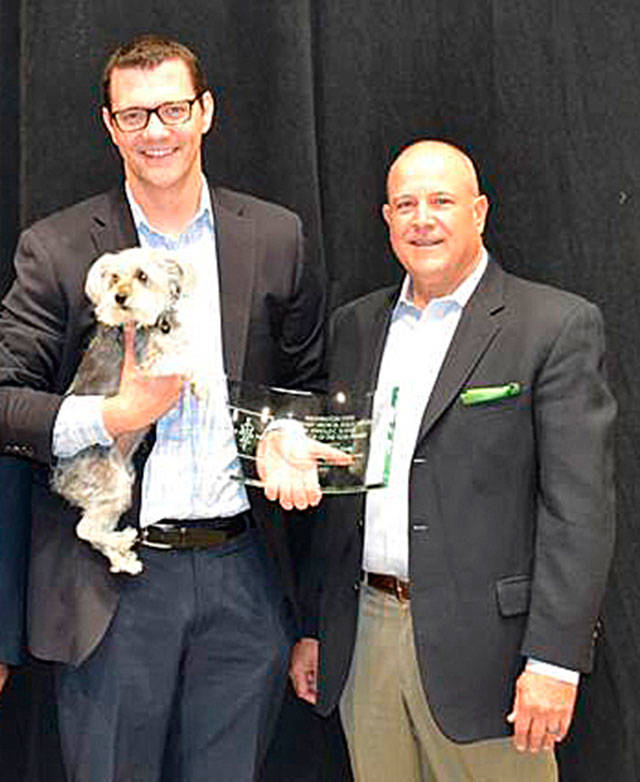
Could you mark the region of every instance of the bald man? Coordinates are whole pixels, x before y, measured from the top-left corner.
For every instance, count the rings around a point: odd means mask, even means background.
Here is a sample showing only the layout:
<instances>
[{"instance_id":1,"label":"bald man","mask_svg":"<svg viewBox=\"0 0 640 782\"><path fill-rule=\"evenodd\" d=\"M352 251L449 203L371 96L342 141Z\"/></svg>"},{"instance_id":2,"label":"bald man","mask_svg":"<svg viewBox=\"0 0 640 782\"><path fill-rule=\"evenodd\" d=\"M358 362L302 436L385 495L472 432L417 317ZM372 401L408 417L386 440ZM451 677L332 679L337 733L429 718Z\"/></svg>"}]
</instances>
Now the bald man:
<instances>
[{"instance_id":1,"label":"bald man","mask_svg":"<svg viewBox=\"0 0 640 782\"><path fill-rule=\"evenodd\" d=\"M479 191L474 165L458 148L430 139L407 147L390 167L383 213L393 252L407 273L400 288L376 291L338 310L333 317L328 372L333 387L378 388L378 406L399 386L398 408L389 486L363 496L326 499L326 521L318 524L313 560L305 578L308 635L293 650L290 674L298 694L326 715L339 704L357 782L557 780L553 748L569 730L580 673L591 668L596 621L611 556L613 535L612 426L616 410L603 373L603 326L598 308L577 296L507 274L485 250L482 239L489 203Z\"/></svg>"}]
</instances>

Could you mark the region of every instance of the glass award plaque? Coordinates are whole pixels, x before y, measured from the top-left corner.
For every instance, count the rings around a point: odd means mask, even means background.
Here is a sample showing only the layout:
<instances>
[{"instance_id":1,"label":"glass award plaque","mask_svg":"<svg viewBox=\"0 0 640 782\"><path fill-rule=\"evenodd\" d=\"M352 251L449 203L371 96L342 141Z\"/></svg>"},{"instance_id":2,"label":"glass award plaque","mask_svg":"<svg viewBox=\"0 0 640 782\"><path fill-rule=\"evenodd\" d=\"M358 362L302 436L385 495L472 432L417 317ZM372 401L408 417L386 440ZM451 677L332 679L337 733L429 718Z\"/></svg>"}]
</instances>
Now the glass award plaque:
<instances>
[{"instance_id":1,"label":"glass award plaque","mask_svg":"<svg viewBox=\"0 0 640 782\"><path fill-rule=\"evenodd\" d=\"M228 402L239 458L240 468L234 477L247 485L263 486L265 472L264 443L281 442L280 463L295 470L302 464L314 469L321 492L327 494L356 493L386 486L388 482L394 435L397 387L385 393L356 393L346 388L325 394L283 389L238 381L228 381ZM279 441L271 436L279 432Z\"/></svg>"}]
</instances>

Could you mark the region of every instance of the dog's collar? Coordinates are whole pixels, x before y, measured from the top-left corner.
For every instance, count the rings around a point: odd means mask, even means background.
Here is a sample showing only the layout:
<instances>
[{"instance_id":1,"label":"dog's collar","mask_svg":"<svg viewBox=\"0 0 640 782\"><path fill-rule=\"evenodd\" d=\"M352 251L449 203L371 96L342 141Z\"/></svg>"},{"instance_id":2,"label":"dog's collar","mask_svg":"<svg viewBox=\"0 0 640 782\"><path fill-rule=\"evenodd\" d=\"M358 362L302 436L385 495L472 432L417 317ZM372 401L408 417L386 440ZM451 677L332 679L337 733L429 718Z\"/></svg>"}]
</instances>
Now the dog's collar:
<instances>
[{"instance_id":1,"label":"dog's collar","mask_svg":"<svg viewBox=\"0 0 640 782\"><path fill-rule=\"evenodd\" d=\"M175 327L177 323L174 310L166 310L161 313L155 323L151 326L137 326L136 331L139 328L150 331L156 329L160 330L163 334L167 334ZM114 331L119 335L123 334L124 327L122 323L116 326L106 326L98 321L98 324L108 331Z\"/></svg>"},{"instance_id":2,"label":"dog's collar","mask_svg":"<svg viewBox=\"0 0 640 782\"><path fill-rule=\"evenodd\" d=\"M175 320L173 311L166 311L161 313L153 327L159 329L163 334L167 334L171 331L175 324Z\"/></svg>"}]
</instances>

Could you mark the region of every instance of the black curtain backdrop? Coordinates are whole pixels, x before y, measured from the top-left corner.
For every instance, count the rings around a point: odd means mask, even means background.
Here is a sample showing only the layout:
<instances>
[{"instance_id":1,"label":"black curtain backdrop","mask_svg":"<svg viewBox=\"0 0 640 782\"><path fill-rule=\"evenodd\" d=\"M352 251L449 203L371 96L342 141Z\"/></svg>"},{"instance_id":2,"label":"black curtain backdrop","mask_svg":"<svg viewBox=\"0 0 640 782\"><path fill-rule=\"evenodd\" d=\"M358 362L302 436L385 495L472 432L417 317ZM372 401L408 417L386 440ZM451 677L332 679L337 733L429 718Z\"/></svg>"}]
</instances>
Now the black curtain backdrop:
<instances>
[{"instance_id":1,"label":"black curtain backdrop","mask_svg":"<svg viewBox=\"0 0 640 782\"><path fill-rule=\"evenodd\" d=\"M594 674L584 679L572 734L560 753L563 782L632 782L640 778L640 628L640 578L636 564L640 535L635 522L638 508L639 351L634 338L640 331L638 306L640 241L639 59L640 5L636 0L406 0L184 0L179 4L146 0L90 3L85 0L2 0L0 11L0 129L1 235L0 286L7 286L18 227L119 181L120 168L100 121L100 69L107 54L117 43L146 30L167 33L193 45L202 55L217 101L217 123L206 143L206 169L211 179L288 205L303 214L317 263L326 263L331 283L331 307L401 277L390 255L380 214L387 163L407 142L427 136L447 139L465 148L479 164L483 185L492 202L486 241L508 270L579 292L602 306L607 325L611 382L620 406L618 437L619 522L616 555L605 603ZM291 703L285 710L269 773L270 781L346 779L341 744L334 725L319 724L303 707ZM47 714L47 695L34 695L39 676L30 672L16 679L0 711L0 733L21 724L25 701L36 698L50 752L53 741ZM41 780L58 782L58 767L40 759ZM22 768L19 743L2 769ZM29 753L39 752L37 737L30 739Z\"/></svg>"}]
</instances>

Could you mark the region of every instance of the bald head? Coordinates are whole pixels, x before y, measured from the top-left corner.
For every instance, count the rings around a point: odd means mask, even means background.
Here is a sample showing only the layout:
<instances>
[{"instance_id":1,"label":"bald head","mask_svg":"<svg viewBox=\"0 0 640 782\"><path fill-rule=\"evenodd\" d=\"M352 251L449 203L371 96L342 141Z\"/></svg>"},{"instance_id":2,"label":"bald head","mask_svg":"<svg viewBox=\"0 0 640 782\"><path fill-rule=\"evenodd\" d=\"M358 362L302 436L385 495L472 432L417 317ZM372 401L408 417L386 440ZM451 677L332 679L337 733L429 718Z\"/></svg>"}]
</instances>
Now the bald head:
<instances>
[{"instance_id":1,"label":"bald head","mask_svg":"<svg viewBox=\"0 0 640 782\"><path fill-rule=\"evenodd\" d=\"M466 154L456 147L448 143L437 140L421 140L406 148L397 156L389 169L387 179L387 195L395 179L407 170L421 169L427 166L432 167L440 167L456 174L459 178L461 186L469 190L472 196L478 196L480 192L477 173L473 162Z\"/></svg>"},{"instance_id":2,"label":"bald head","mask_svg":"<svg viewBox=\"0 0 640 782\"><path fill-rule=\"evenodd\" d=\"M470 275L479 263L482 253L482 234L488 209L487 197L479 193L478 179L473 163L462 151L442 141L424 140L411 145L398 156L390 168L387 180L387 202L383 207L383 216L389 228L390 241L396 256L411 277L414 303L423 308L432 299L450 294Z\"/></svg>"}]
</instances>

